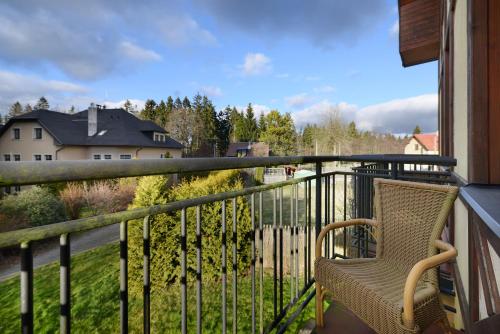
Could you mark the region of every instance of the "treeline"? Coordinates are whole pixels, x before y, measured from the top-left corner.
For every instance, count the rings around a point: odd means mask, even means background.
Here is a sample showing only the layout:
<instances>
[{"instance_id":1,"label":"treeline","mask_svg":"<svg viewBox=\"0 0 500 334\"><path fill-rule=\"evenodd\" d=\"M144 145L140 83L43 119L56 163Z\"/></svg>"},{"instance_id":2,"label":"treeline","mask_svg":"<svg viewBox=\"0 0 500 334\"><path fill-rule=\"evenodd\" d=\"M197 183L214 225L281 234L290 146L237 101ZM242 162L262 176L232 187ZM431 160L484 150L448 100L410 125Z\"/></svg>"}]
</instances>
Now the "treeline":
<instances>
[{"instance_id":1,"label":"treeline","mask_svg":"<svg viewBox=\"0 0 500 334\"><path fill-rule=\"evenodd\" d=\"M332 108L319 125L306 125L300 133L298 142L300 152L305 155L326 154L344 155L361 154L375 154L379 153L396 154L403 154L405 145L408 143L409 137L397 137L389 133L380 133L369 131L362 131L358 129L355 122L348 123L342 120L340 113L337 109Z\"/></svg>"},{"instance_id":2,"label":"treeline","mask_svg":"<svg viewBox=\"0 0 500 334\"><path fill-rule=\"evenodd\" d=\"M186 156L211 156L216 155L221 156L225 154L230 143L239 142L252 142L263 141L270 145L271 151L276 155L292 155L297 153L296 140L296 130L290 114L281 115L276 109L265 116L262 112L257 121L251 102L244 111L240 111L234 106L227 106L224 110L217 111L212 101L205 96L197 94L190 100L187 96L182 99L178 97L174 98L170 96L165 100L159 102L149 99L145 102L145 106L139 115L142 119L151 120L166 129L170 136L184 145Z\"/></svg>"}]
</instances>

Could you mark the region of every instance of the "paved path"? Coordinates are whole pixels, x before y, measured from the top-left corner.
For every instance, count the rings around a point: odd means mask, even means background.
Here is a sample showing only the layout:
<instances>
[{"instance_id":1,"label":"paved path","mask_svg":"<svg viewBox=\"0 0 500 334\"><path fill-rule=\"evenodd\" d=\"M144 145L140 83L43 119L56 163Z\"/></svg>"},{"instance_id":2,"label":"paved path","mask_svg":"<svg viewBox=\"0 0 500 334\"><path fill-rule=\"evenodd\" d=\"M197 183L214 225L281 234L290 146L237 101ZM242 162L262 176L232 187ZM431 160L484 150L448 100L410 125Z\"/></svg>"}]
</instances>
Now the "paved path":
<instances>
[{"instance_id":1,"label":"paved path","mask_svg":"<svg viewBox=\"0 0 500 334\"><path fill-rule=\"evenodd\" d=\"M101 228L73 235L71 239L71 254L73 255L88 250L113 242L119 241L119 223ZM56 243L54 246L44 249L34 256L34 268L37 268L46 264L59 260L60 256L59 247ZM15 263L0 269L0 282L14 275L19 272L19 264Z\"/></svg>"}]
</instances>

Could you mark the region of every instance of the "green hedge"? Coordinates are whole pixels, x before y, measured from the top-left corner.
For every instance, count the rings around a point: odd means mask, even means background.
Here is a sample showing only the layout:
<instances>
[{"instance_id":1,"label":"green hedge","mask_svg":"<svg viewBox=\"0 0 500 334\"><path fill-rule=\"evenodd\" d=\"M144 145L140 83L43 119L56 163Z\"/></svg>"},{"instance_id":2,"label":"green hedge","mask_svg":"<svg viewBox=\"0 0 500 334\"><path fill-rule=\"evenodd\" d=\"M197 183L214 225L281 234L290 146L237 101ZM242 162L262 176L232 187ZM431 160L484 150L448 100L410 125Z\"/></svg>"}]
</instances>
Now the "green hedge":
<instances>
[{"instance_id":1,"label":"green hedge","mask_svg":"<svg viewBox=\"0 0 500 334\"><path fill-rule=\"evenodd\" d=\"M206 177L186 181L171 189L167 188L168 178L161 176L142 177L139 181L138 186L132 208L160 204L217 193L238 190L244 187L238 171L223 171L212 173ZM151 278L153 290L162 289L174 283L178 283L180 278L180 219L181 211L158 215L150 218L151 248ZM202 252L203 278L210 280L218 279L221 274L221 249L222 241L221 222L222 202L206 204L202 206ZM238 236L237 240L238 262L238 270L242 272L249 269L251 257L250 247L251 243L251 222L249 206L245 198L237 198L237 204ZM140 293L142 289L143 258L142 221L135 221L130 224L129 231L129 265L131 290ZM188 208L187 213L187 231L188 259L187 264L188 280L194 280L196 276L196 208ZM226 207L228 265L231 261L232 233L232 201L228 200ZM228 272L232 269L228 266Z\"/></svg>"}]
</instances>

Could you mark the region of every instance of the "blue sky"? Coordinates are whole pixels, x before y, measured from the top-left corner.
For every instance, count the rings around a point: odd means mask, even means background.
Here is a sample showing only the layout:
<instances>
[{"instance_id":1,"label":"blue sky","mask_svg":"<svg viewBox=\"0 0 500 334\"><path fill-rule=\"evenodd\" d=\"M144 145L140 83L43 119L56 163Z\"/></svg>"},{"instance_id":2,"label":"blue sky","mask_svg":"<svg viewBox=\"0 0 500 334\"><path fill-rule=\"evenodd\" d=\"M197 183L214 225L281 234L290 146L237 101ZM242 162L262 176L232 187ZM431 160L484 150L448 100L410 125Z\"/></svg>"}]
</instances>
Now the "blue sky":
<instances>
[{"instance_id":1,"label":"blue sky","mask_svg":"<svg viewBox=\"0 0 500 334\"><path fill-rule=\"evenodd\" d=\"M320 123L328 112L336 108L347 121L355 120L362 129L399 133L410 132L417 123L426 131L435 131L437 126L437 62L406 68L402 67L398 51L397 0L322 0L312 1L290 0L270 0L238 1L234 0L144 1L92 0L68 3L64 1L7 0L0 4L0 108L3 114L13 102L34 103L41 94L47 96L53 109L66 110L72 105L84 110L91 101L117 107L129 98L140 108L146 98L164 99L169 95L192 96L198 92L208 95L220 110L227 105L244 106L251 101L258 112L274 109L292 113L298 127L308 123Z\"/></svg>"}]
</instances>

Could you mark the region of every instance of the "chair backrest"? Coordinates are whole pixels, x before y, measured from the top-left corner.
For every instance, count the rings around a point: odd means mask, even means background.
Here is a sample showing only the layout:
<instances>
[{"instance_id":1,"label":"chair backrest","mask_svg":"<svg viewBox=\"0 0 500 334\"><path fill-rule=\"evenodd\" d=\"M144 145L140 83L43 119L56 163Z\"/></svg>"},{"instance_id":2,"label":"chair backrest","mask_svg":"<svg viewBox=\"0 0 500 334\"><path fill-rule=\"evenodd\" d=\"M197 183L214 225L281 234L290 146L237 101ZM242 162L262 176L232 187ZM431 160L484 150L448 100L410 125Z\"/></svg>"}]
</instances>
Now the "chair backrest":
<instances>
[{"instance_id":1,"label":"chair backrest","mask_svg":"<svg viewBox=\"0 0 500 334\"><path fill-rule=\"evenodd\" d=\"M377 257L390 261L399 268L408 272L416 262L433 255L438 252L433 245L435 240L440 238L445 223L458 193L458 187L384 179L374 179L376 219L380 225L377 229ZM429 271L422 279L436 283L437 278L436 271Z\"/></svg>"}]
</instances>

